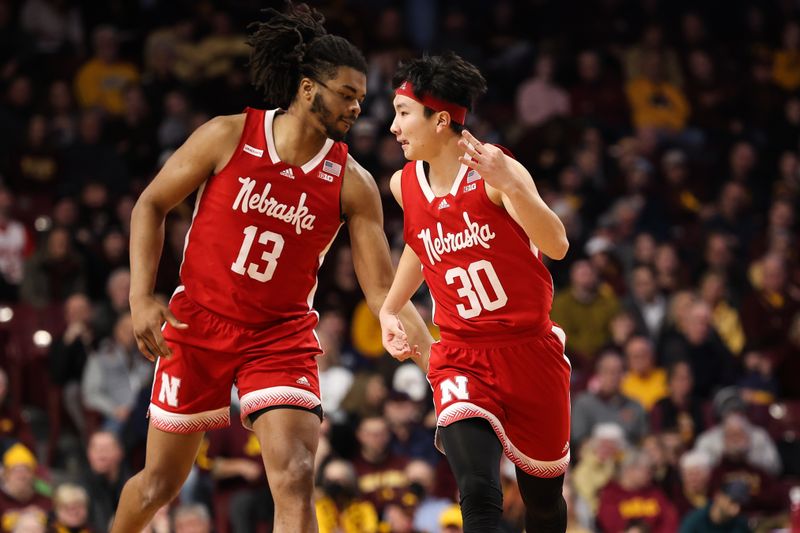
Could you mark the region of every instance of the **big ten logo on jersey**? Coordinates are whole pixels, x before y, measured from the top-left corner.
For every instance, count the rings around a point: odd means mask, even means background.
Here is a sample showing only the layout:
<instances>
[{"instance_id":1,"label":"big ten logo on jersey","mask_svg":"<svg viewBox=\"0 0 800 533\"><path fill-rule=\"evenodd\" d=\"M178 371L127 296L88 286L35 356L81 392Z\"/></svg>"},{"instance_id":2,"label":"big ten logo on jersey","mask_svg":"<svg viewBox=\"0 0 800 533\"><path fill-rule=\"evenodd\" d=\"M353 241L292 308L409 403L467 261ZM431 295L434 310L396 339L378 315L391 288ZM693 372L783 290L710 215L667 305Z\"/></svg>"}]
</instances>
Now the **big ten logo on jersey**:
<instances>
[{"instance_id":1,"label":"big ten logo on jersey","mask_svg":"<svg viewBox=\"0 0 800 533\"><path fill-rule=\"evenodd\" d=\"M462 400L469 400L468 383L468 378L465 376L455 376L454 378L445 380L440 384L441 396L441 403L445 404L449 403L455 399Z\"/></svg>"},{"instance_id":2,"label":"big ten logo on jersey","mask_svg":"<svg viewBox=\"0 0 800 533\"><path fill-rule=\"evenodd\" d=\"M167 374L166 372L161 372L161 386L158 399L162 404L166 404L172 407L178 407L178 393L181 383L181 379Z\"/></svg>"},{"instance_id":3,"label":"big ten logo on jersey","mask_svg":"<svg viewBox=\"0 0 800 533\"><path fill-rule=\"evenodd\" d=\"M477 181L482 177L474 170L470 170L467 175L466 185L463 188L463 192L466 193L477 189Z\"/></svg>"}]
</instances>

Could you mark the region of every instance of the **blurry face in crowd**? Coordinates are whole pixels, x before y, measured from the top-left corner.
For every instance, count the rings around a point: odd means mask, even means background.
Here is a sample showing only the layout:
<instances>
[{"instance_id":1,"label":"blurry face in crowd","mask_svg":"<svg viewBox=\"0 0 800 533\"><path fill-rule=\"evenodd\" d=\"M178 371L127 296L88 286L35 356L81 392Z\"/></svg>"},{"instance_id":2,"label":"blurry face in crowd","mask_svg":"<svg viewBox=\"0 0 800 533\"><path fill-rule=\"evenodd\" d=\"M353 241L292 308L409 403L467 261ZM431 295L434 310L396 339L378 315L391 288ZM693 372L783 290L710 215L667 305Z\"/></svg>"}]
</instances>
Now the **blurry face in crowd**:
<instances>
[{"instance_id":1,"label":"blurry face in crowd","mask_svg":"<svg viewBox=\"0 0 800 533\"><path fill-rule=\"evenodd\" d=\"M748 451L750 447L750 437L747 426L743 419L740 415L732 415L727 418L723 424L723 433L724 453L729 456L734 457L739 457L745 455Z\"/></svg>"},{"instance_id":2,"label":"blurry face in crowd","mask_svg":"<svg viewBox=\"0 0 800 533\"><path fill-rule=\"evenodd\" d=\"M83 499L76 499L56 504L55 508L56 516L60 524L73 528L77 528L85 524L88 514L88 508L87 501Z\"/></svg>"},{"instance_id":3,"label":"blurry face in crowd","mask_svg":"<svg viewBox=\"0 0 800 533\"><path fill-rule=\"evenodd\" d=\"M669 386L674 395L680 398L686 398L690 393L693 384L691 370L688 364L682 362L676 364L672 371L669 382Z\"/></svg>"},{"instance_id":4,"label":"blurry face in crowd","mask_svg":"<svg viewBox=\"0 0 800 533\"><path fill-rule=\"evenodd\" d=\"M58 260L65 258L68 254L70 245L69 242L70 238L68 232L60 227L52 231L48 237L47 244L47 248L48 254L51 259Z\"/></svg>"},{"instance_id":5,"label":"blurry face in crowd","mask_svg":"<svg viewBox=\"0 0 800 533\"><path fill-rule=\"evenodd\" d=\"M687 492L691 494L696 494L705 493L708 487L708 483L710 479L710 469L704 465L691 465L689 466L681 467L680 472L682 485Z\"/></svg>"},{"instance_id":6,"label":"blurry face in crowd","mask_svg":"<svg viewBox=\"0 0 800 533\"><path fill-rule=\"evenodd\" d=\"M17 465L4 469L3 475L5 490L10 494L20 500L26 500L33 495L34 470L30 466L24 465Z\"/></svg>"},{"instance_id":7,"label":"blurry face in crowd","mask_svg":"<svg viewBox=\"0 0 800 533\"><path fill-rule=\"evenodd\" d=\"M597 53L592 51L584 51L578 57L578 73L581 79L586 82L589 82L598 80L600 76L600 62Z\"/></svg>"},{"instance_id":8,"label":"blurry face in crowd","mask_svg":"<svg viewBox=\"0 0 800 533\"><path fill-rule=\"evenodd\" d=\"M763 286L765 291L776 292L782 292L786 283L786 269L783 261L779 258L775 256L771 256L763 260L762 272L763 280Z\"/></svg>"},{"instance_id":9,"label":"blurry face in crowd","mask_svg":"<svg viewBox=\"0 0 800 533\"><path fill-rule=\"evenodd\" d=\"M633 291L636 298L643 302L651 302L657 297L657 284L653 272L648 268L640 267L633 271Z\"/></svg>"},{"instance_id":10,"label":"blurry face in crowd","mask_svg":"<svg viewBox=\"0 0 800 533\"><path fill-rule=\"evenodd\" d=\"M623 363L620 356L607 354L603 355L597 366L597 375L599 392L604 395L611 395L616 394L619 390L620 384L623 374Z\"/></svg>"},{"instance_id":11,"label":"blurry face in crowd","mask_svg":"<svg viewBox=\"0 0 800 533\"><path fill-rule=\"evenodd\" d=\"M637 490L645 487L651 482L652 476L652 466L646 457L642 457L641 459L633 463L623 467L620 480L622 485L629 490Z\"/></svg>"},{"instance_id":12,"label":"blurry face in crowd","mask_svg":"<svg viewBox=\"0 0 800 533\"><path fill-rule=\"evenodd\" d=\"M597 283L597 276L595 270L587 260L576 261L572 268L570 275L572 285L576 288L583 290L595 290Z\"/></svg>"},{"instance_id":13,"label":"blurry face in crowd","mask_svg":"<svg viewBox=\"0 0 800 533\"><path fill-rule=\"evenodd\" d=\"M647 373L653 369L654 363L654 355L651 343L645 337L635 337L628 342L625 348L626 356L628 362L628 366L631 372L642 375Z\"/></svg>"},{"instance_id":14,"label":"blurry face in crowd","mask_svg":"<svg viewBox=\"0 0 800 533\"><path fill-rule=\"evenodd\" d=\"M725 268L731 263L732 257L730 249L729 239L725 235L719 234L713 234L709 237L706 249L706 261L711 267L718 268Z\"/></svg>"},{"instance_id":15,"label":"blurry face in crowd","mask_svg":"<svg viewBox=\"0 0 800 533\"><path fill-rule=\"evenodd\" d=\"M89 300L84 294L75 294L68 298L65 303L65 318L68 323L88 323L91 318L91 305Z\"/></svg>"},{"instance_id":16,"label":"blurry face in crowd","mask_svg":"<svg viewBox=\"0 0 800 533\"><path fill-rule=\"evenodd\" d=\"M32 507L20 514L15 524L13 531L15 533L45 533L46 529L46 516L38 508Z\"/></svg>"},{"instance_id":17,"label":"blurry face in crowd","mask_svg":"<svg viewBox=\"0 0 800 533\"><path fill-rule=\"evenodd\" d=\"M706 340L711 326L711 314L709 306L703 302L696 302L690 307L685 326L685 333L687 338L691 343L696 345L700 344Z\"/></svg>"},{"instance_id":18,"label":"blurry face in crowd","mask_svg":"<svg viewBox=\"0 0 800 533\"><path fill-rule=\"evenodd\" d=\"M211 533L211 526L208 520L202 516L192 513L187 513L176 517L174 523L174 533Z\"/></svg>"},{"instance_id":19,"label":"blurry face in crowd","mask_svg":"<svg viewBox=\"0 0 800 533\"><path fill-rule=\"evenodd\" d=\"M395 400L390 398L385 404L384 409L384 415L391 425L404 425L412 423L415 419L417 410L414 402L409 399Z\"/></svg>"},{"instance_id":20,"label":"blurry face in crowd","mask_svg":"<svg viewBox=\"0 0 800 533\"><path fill-rule=\"evenodd\" d=\"M374 417L364 420L361 424L357 432L357 437L365 454L379 454L384 452L389 442L390 436L389 430L385 421L381 418Z\"/></svg>"},{"instance_id":21,"label":"blurry face in crowd","mask_svg":"<svg viewBox=\"0 0 800 533\"><path fill-rule=\"evenodd\" d=\"M93 472L100 474L114 474L117 470L122 459L122 450L116 439L110 434L106 432L100 432L93 435L90 440L87 452L87 456L89 464Z\"/></svg>"},{"instance_id":22,"label":"blurry face in crowd","mask_svg":"<svg viewBox=\"0 0 800 533\"><path fill-rule=\"evenodd\" d=\"M716 274L710 274L703 279L700 290L700 294L703 300L710 305L715 305L724 297L725 287L723 276Z\"/></svg>"}]
</instances>

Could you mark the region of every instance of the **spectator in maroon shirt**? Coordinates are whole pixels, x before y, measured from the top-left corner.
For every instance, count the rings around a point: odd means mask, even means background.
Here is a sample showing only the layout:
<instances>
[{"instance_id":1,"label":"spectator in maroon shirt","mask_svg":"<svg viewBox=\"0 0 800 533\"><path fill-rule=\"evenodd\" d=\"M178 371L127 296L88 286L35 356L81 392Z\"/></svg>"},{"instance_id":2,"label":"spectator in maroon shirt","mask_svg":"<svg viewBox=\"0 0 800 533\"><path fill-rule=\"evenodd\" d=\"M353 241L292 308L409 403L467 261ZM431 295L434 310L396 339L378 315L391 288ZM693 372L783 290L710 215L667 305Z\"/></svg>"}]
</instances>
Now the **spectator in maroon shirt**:
<instances>
[{"instance_id":1,"label":"spectator in maroon shirt","mask_svg":"<svg viewBox=\"0 0 800 533\"><path fill-rule=\"evenodd\" d=\"M600 531L607 533L617 533L633 523L641 522L647 525L653 533L673 533L678 530L679 521L676 509L663 492L652 483L652 464L643 452L631 452L624 460L618 479L609 483L601 493L597 520Z\"/></svg>"},{"instance_id":2,"label":"spectator in maroon shirt","mask_svg":"<svg viewBox=\"0 0 800 533\"><path fill-rule=\"evenodd\" d=\"M374 416L363 419L359 425L356 434L360 447L360 451L353 461L357 476L359 489L362 495L374 504L380 514L388 503L396 499L399 492L404 491L408 484L405 468L409 460L406 456L394 454L390 449L391 434L386 420L382 417Z\"/></svg>"}]
</instances>

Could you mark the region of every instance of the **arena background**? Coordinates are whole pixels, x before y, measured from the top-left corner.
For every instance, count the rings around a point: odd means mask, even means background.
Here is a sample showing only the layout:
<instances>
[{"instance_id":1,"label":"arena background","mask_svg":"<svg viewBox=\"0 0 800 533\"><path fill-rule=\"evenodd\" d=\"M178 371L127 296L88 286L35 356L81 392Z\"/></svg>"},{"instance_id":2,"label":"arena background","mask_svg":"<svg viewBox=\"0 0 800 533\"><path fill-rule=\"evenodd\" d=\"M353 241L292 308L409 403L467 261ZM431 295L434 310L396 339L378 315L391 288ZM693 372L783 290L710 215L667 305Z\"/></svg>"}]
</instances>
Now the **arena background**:
<instances>
[{"instance_id":1,"label":"arena background","mask_svg":"<svg viewBox=\"0 0 800 533\"><path fill-rule=\"evenodd\" d=\"M427 52L454 51L480 67L490 88L467 123L477 138L506 145L530 170L542 195L564 222L572 246L564 261L548 262L557 288L552 317L565 328L573 367L573 462L566 485L571 531L676 531L692 522L692 512L725 497L741 503L741 515L755 531L789 528L790 495L800 505L800 407L800 269L796 214L800 197L800 6L791 0L702 2L670 0L337 1L310 3L325 13L329 31L352 39L369 60L368 95L361 117L348 138L352 155L372 173L382 192L386 233L397 259L402 246L402 214L391 198L387 180L405 161L388 125L392 118L390 78L399 61ZM152 366L135 350L128 312L130 211L140 191L194 129L215 115L238 113L246 106L268 107L248 85L246 27L274 2L0 0L0 452L3 456L0 496L1 529L23 531L21 522L69 521L69 506L86 507L88 527L105 532L124 481L141 467ZM321 531L460 532L456 490L445 460L433 449L430 389L421 373L388 357L381 348L379 326L367 309L355 279L345 234L326 255L315 305L322 316L317 330L326 353L320 361L326 417L318 462L318 514ZM160 513L149 531L270 531L271 506L254 438L237 424L210 434L179 502ZM156 291L167 297L175 287L193 197L169 214ZM521 532L523 512L511 469L504 465L505 528ZM430 300L423 287L415 301L429 321Z\"/></svg>"}]
</instances>

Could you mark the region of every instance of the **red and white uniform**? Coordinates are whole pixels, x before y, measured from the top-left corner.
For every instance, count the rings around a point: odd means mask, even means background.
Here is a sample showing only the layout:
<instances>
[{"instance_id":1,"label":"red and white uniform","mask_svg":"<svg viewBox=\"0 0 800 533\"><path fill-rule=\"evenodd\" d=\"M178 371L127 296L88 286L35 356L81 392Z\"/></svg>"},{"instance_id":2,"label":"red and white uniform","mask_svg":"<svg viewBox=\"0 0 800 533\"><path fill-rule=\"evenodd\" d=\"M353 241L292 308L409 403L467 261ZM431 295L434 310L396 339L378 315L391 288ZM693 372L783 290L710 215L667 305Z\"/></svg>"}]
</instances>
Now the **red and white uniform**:
<instances>
[{"instance_id":1,"label":"red and white uniform","mask_svg":"<svg viewBox=\"0 0 800 533\"><path fill-rule=\"evenodd\" d=\"M465 418L480 417L488 420L503 444L507 456L526 472L541 477L554 477L563 473L569 463L569 362L564 354L564 333L549 318L553 294L552 278L526 234L507 212L488 198L483 180L477 172L462 165L448 196L436 197L430 188L423 161L406 163L401 176L405 240L421 260L424 277L434 300L434 321L440 328L442 341L432 347L428 378L433 388L439 427Z\"/></svg>"},{"instance_id":2,"label":"red and white uniform","mask_svg":"<svg viewBox=\"0 0 800 533\"><path fill-rule=\"evenodd\" d=\"M174 432L193 432L227 425L231 384L235 382L240 392L243 419L254 411L273 405L294 405L312 408L320 404L316 357L321 351L313 330L318 318L312 307L317 283L317 271L342 223L340 195L347 158L347 145L328 139L318 154L300 168L279 160L271 129L277 110L267 111L247 108L243 133L230 162L217 174L209 178L198 191L192 226L187 234L181 271L181 283L169 304L175 315L190 327L182 331L166 325L163 333L175 355L158 361L149 414L156 428Z\"/></svg>"}]
</instances>

